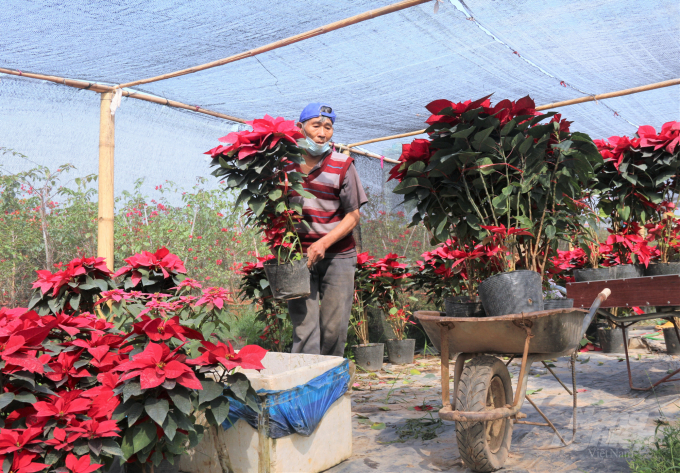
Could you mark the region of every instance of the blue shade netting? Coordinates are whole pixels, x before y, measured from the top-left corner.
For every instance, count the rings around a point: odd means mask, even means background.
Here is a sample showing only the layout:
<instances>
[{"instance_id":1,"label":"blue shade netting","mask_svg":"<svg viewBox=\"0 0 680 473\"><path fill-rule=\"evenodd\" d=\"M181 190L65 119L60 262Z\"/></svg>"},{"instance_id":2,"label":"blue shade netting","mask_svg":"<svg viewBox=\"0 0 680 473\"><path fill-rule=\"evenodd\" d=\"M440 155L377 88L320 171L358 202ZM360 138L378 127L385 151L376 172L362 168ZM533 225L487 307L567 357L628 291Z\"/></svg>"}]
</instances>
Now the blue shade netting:
<instances>
[{"instance_id":1,"label":"blue shade netting","mask_svg":"<svg viewBox=\"0 0 680 473\"><path fill-rule=\"evenodd\" d=\"M258 402L261 409L268 407L269 411L269 437L274 439L283 437L296 433L301 435L308 436L312 434L331 405L347 391L350 378L348 360L344 360L342 364L313 379L307 383L289 390L279 391L259 390L258 395L265 395L263 401L261 396ZM229 428L240 419L245 420L251 427L258 429L259 414L249 407L234 399L230 399L230 410L228 418L222 425L225 430Z\"/></svg>"}]
</instances>

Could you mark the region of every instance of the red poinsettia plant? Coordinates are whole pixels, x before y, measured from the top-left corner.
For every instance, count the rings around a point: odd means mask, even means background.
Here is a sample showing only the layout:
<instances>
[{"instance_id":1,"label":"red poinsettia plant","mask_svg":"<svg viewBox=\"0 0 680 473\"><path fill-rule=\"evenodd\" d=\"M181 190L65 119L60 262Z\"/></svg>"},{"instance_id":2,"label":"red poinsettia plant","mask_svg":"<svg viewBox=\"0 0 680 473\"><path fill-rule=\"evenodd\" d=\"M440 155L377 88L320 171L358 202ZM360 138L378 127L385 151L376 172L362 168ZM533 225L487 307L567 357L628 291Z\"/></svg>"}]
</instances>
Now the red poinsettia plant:
<instances>
[{"instance_id":1,"label":"red poinsettia plant","mask_svg":"<svg viewBox=\"0 0 680 473\"><path fill-rule=\"evenodd\" d=\"M635 137L614 136L606 140L594 140L606 164L600 170L597 176L598 206L610 220L613 234L632 234L624 230L635 222L642 225L649 223L659 223L663 217L668 202L674 202L677 197L677 175L680 164L680 147L678 143L680 131L680 122L668 122L663 125L659 133L651 126L640 126Z\"/></svg>"},{"instance_id":2,"label":"red poinsettia plant","mask_svg":"<svg viewBox=\"0 0 680 473\"><path fill-rule=\"evenodd\" d=\"M476 252L477 245L494 244L501 249L500 269L507 272L520 267L543 273L560 240L570 235L579 223L574 217L578 210L574 202L579 201L593 180L595 171L603 160L588 135L570 131L570 123L555 113L542 114L536 111L534 101L528 96L515 101L502 100L492 106L488 96L477 100L457 103L447 100L437 100L425 106L432 115L427 119L429 139L416 141L404 147L400 162L392 171L391 177L400 181L393 192L404 195L403 203L413 214L412 225L422 221L433 237L433 243L441 243L458 238L462 251Z\"/></svg>"},{"instance_id":3,"label":"red poinsettia plant","mask_svg":"<svg viewBox=\"0 0 680 473\"><path fill-rule=\"evenodd\" d=\"M181 283L187 272L183 263L177 255L173 254L165 247L161 247L154 253L143 251L124 260L128 264L120 268L112 277L122 279L121 284L123 290L130 291L141 291L149 293L165 292L170 288Z\"/></svg>"},{"instance_id":4,"label":"red poinsettia plant","mask_svg":"<svg viewBox=\"0 0 680 473\"><path fill-rule=\"evenodd\" d=\"M273 251L279 264L302 257L302 247L296 231L296 225L303 225L301 203L291 198L298 195L308 198L314 197L303 188L303 174L299 172L287 171L287 166L296 163L300 164L304 161L296 140L303 138L294 121L264 115L266 117L246 122L252 129L232 133L218 140L224 144L205 152L212 157L211 166L218 167L211 173L221 181L225 181L228 188L240 190L236 206L244 202L247 206L248 223L253 223L259 227L263 235L263 239Z\"/></svg>"},{"instance_id":5,"label":"red poinsettia plant","mask_svg":"<svg viewBox=\"0 0 680 473\"><path fill-rule=\"evenodd\" d=\"M74 259L66 265L65 269L53 273L48 270L37 270L38 279L33 283L34 291L29 303L29 309L35 310L38 314L43 315L50 313L73 313L80 310L92 312L99 293L106 290L115 288L111 273L108 269L104 258L83 257Z\"/></svg>"},{"instance_id":6,"label":"red poinsettia plant","mask_svg":"<svg viewBox=\"0 0 680 473\"><path fill-rule=\"evenodd\" d=\"M378 293L373 275L376 274L375 257L370 255L368 252L357 254L357 263L355 273L353 302L350 319L350 323L358 340L361 345L367 345L369 342L368 319L367 312L370 307L375 307Z\"/></svg>"},{"instance_id":7,"label":"red poinsettia plant","mask_svg":"<svg viewBox=\"0 0 680 473\"><path fill-rule=\"evenodd\" d=\"M673 261L677 261L680 256L680 219L676 217L672 210L674 209L674 204L667 204L669 211L665 213L663 217L659 222L646 224L645 226L648 235L647 239L656 244L656 248L658 252L658 260L662 263L667 263Z\"/></svg>"},{"instance_id":8,"label":"red poinsettia plant","mask_svg":"<svg viewBox=\"0 0 680 473\"><path fill-rule=\"evenodd\" d=\"M403 298L404 288L412 284L408 265L398 260L405 258L394 253L389 253L384 257L370 264L372 271L368 278L373 285L373 292L375 296L375 303L386 315L386 320L392 328L396 339L400 340L404 338L406 324L410 322L410 312L406 311L408 304Z\"/></svg>"},{"instance_id":9,"label":"red poinsettia plant","mask_svg":"<svg viewBox=\"0 0 680 473\"><path fill-rule=\"evenodd\" d=\"M236 368L262 369L261 361L266 351L259 347L245 347L239 352L210 334L206 336L188 325L177 315L176 301L162 301L166 297L188 297L183 295L133 294L99 285L85 278L108 281L109 275L100 259L80 258L67 265L68 279L60 272L53 279L47 272L39 272L35 286L38 291L60 296L64 287L92 291L92 297L102 303L81 304L77 310L70 294L62 310L41 314L33 310L0 308L0 454L6 471L35 472L47 469L88 473L102 467L110 468L115 461L125 461L158 466L164 458L171 462L189 446L198 444L203 430L203 418L211 425L218 426L227 418L230 398L257 408L255 395L245 375L234 372ZM129 302L136 297L156 304L127 324L106 320L100 312L102 307ZM217 306L221 293L208 287L199 306Z\"/></svg>"},{"instance_id":10,"label":"red poinsettia plant","mask_svg":"<svg viewBox=\"0 0 680 473\"><path fill-rule=\"evenodd\" d=\"M291 328L288 319L288 307L285 301L274 299L264 269L265 262L275 259L275 255L268 255L263 257L257 257L255 262L246 262L237 273L241 276L239 298L245 301L251 301L257 306L257 319L265 322L265 328L260 338L265 346L275 351L282 351L286 348L282 342L285 332Z\"/></svg>"}]
</instances>

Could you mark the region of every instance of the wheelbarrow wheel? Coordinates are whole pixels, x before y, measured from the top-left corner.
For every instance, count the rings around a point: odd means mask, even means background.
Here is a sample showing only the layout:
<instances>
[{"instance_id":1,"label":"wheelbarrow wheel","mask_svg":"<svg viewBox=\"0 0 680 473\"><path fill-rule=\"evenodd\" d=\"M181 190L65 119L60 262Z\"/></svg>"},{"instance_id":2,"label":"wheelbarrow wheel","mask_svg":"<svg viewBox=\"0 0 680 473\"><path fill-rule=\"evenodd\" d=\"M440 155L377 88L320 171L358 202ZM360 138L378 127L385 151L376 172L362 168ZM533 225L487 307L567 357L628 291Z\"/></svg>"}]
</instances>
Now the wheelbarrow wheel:
<instances>
[{"instance_id":1,"label":"wheelbarrow wheel","mask_svg":"<svg viewBox=\"0 0 680 473\"><path fill-rule=\"evenodd\" d=\"M481 412L503 407L507 404L512 404L512 387L510 375L505 365L497 358L490 356L477 356L466 364L460 380L457 396L457 411ZM456 435L460 455L466 466L477 472L491 472L502 468L508 456L513 429L511 420L507 418L493 421L481 422L456 422Z\"/></svg>"}]
</instances>

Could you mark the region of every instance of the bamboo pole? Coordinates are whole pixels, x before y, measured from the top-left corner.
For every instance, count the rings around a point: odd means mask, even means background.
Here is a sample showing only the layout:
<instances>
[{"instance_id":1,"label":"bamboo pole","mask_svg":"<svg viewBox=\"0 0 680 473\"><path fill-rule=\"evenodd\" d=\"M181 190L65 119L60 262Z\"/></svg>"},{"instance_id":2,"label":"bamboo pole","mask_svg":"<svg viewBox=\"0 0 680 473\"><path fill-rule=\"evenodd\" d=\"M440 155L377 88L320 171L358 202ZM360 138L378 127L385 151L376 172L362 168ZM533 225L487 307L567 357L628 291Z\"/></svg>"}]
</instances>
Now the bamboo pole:
<instances>
[{"instance_id":1,"label":"bamboo pole","mask_svg":"<svg viewBox=\"0 0 680 473\"><path fill-rule=\"evenodd\" d=\"M680 78L678 78L637 87L602 94L594 95L552 103L536 107L536 111L541 111L561 107L588 102L601 100L623 96L637 93L676 85L680 85ZM411 132L383 137L354 143L347 145L350 148L367 144L401 138L419 135L425 133L424 129Z\"/></svg>"},{"instance_id":2,"label":"bamboo pole","mask_svg":"<svg viewBox=\"0 0 680 473\"><path fill-rule=\"evenodd\" d=\"M111 92L115 91L114 87L86 81L68 79L61 77L33 73L29 73L5 68L0 68L0 73L4 73L13 75L48 81L59 84L75 88L89 90L100 93ZM123 90L123 96L167 106L188 110L240 123L246 123L245 119L239 118L202 108L198 106L194 106L156 96L140 93L133 91Z\"/></svg>"},{"instance_id":3,"label":"bamboo pole","mask_svg":"<svg viewBox=\"0 0 680 473\"><path fill-rule=\"evenodd\" d=\"M385 162L393 164L399 164L399 161L393 160L374 153L352 149L347 145L340 144L338 143L334 143L334 146L340 150L343 154L349 154L349 152L376 159L381 159Z\"/></svg>"},{"instance_id":4,"label":"bamboo pole","mask_svg":"<svg viewBox=\"0 0 680 473\"><path fill-rule=\"evenodd\" d=\"M222 59L174 72L118 85L116 88L122 88L159 81L197 72L234 62L280 48L314 37L358 23L401 10L432 1L433 0L405 0L400 2L373 10L325 25L321 27L296 35Z\"/></svg>"},{"instance_id":5,"label":"bamboo pole","mask_svg":"<svg viewBox=\"0 0 680 473\"><path fill-rule=\"evenodd\" d=\"M32 73L27 73L10 69L0 68L0 73L3 73L35 79L44 80L63 85L75 88L89 90L100 93L112 92L115 90L113 87L79 80L68 79L61 77ZM223 114L199 107L187 105L179 102L149 95L141 94L124 90L123 96L151 102L176 108L180 108L240 123L246 123L245 119L235 117ZM377 159L382 157L376 154L357 150L352 150L353 153ZM335 147L348 149L347 145L335 143ZM385 158L385 162L396 164L399 162Z\"/></svg>"},{"instance_id":6,"label":"bamboo pole","mask_svg":"<svg viewBox=\"0 0 680 473\"><path fill-rule=\"evenodd\" d=\"M114 271L114 164L115 128L114 117L111 113L110 108L113 92L106 92L101 94L100 111L99 165L98 190L98 243L97 256L106 258L106 264L110 271Z\"/></svg>"}]
</instances>

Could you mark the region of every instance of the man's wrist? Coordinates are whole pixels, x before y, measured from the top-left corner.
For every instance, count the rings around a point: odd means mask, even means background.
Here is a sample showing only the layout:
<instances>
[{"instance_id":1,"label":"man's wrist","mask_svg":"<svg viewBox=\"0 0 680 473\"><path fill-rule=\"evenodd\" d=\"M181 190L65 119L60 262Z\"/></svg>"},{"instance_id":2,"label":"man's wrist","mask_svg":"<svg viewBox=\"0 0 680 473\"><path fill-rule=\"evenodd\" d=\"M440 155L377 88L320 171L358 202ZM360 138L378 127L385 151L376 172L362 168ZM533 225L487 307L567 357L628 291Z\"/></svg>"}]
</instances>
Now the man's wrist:
<instances>
[{"instance_id":1,"label":"man's wrist","mask_svg":"<svg viewBox=\"0 0 680 473\"><path fill-rule=\"evenodd\" d=\"M323 247L324 251L328 249L331 245L331 243L327 237L323 237L317 241Z\"/></svg>"}]
</instances>

